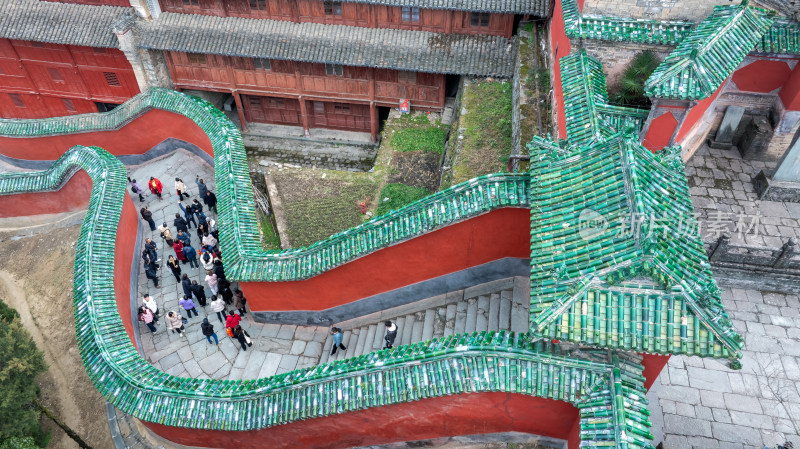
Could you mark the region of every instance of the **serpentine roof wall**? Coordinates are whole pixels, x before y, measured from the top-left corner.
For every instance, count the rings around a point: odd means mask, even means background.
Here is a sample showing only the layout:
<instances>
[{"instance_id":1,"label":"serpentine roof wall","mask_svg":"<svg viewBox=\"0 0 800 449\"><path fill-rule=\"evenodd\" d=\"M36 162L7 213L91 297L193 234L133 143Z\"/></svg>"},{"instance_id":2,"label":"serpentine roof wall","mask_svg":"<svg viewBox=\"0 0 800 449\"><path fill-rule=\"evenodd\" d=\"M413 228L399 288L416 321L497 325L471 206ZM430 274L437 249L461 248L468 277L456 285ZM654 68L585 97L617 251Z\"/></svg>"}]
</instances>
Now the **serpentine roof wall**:
<instances>
[{"instance_id":1,"label":"serpentine roof wall","mask_svg":"<svg viewBox=\"0 0 800 449\"><path fill-rule=\"evenodd\" d=\"M452 394L491 391L505 391L565 401L580 409L581 440L592 445L651 449L648 417L640 356L604 351L562 352L560 348L523 334L486 332L436 339L267 378L237 381L179 378L160 371L142 359L127 336L117 309L112 270L116 232L126 191L126 169L115 157L97 147L73 147L45 171L0 175L0 194L54 191L78 169L85 169L94 182L89 207L77 243L74 276L74 309L79 348L90 378L101 393L118 408L145 421L173 426L218 430L246 430L261 429L310 418ZM116 111L78 117L28 121L0 120L0 134L30 137L116 128L152 106L190 116L210 137L215 151L215 167L220 200L220 226L223 246L230 255L247 243L255 251L255 235L247 235L246 219L251 218L251 202L243 201L250 189L241 138L224 115L204 101L172 91L156 89L140 95ZM457 189L439 198L438 211L447 212L447 202L454 204L452 211L460 211ZM395 221L409 221L409 215L394 214ZM246 181L249 189L239 190Z\"/></svg>"}]
</instances>

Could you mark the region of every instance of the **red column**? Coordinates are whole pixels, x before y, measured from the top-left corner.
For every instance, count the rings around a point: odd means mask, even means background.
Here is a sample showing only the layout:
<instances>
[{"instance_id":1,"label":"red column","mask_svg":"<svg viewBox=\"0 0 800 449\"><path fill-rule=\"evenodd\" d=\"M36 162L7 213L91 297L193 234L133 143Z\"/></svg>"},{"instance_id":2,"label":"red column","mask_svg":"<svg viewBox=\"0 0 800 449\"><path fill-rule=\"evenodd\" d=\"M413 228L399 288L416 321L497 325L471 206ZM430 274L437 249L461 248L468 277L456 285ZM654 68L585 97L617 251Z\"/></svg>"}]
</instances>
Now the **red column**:
<instances>
[{"instance_id":1,"label":"red column","mask_svg":"<svg viewBox=\"0 0 800 449\"><path fill-rule=\"evenodd\" d=\"M781 89L779 96L786 109L794 111L800 110L800 62L794 69L786 82Z\"/></svg>"},{"instance_id":2,"label":"red column","mask_svg":"<svg viewBox=\"0 0 800 449\"><path fill-rule=\"evenodd\" d=\"M237 91L234 91L233 94L237 109L243 133L248 131L247 123L245 117L243 105L240 95Z\"/></svg>"}]
</instances>

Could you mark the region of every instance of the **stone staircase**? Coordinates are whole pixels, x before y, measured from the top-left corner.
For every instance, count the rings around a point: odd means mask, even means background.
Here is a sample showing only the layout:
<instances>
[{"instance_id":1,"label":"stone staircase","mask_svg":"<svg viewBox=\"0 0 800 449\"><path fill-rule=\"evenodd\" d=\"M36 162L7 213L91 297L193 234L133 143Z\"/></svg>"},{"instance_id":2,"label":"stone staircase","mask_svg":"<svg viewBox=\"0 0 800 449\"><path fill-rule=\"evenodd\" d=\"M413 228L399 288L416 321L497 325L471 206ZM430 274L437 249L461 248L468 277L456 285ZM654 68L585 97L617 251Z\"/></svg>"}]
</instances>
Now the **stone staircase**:
<instances>
[{"instance_id":1,"label":"stone staircase","mask_svg":"<svg viewBox=\"0 0 800 449\"><path fill-rule=\"evenodd\" d=\"M347 351L338 350L334 356L329 356L333 343L331 334L326 339L320 361L322 363L354 357L382 349L384 345L385 321L390 320L396 323L398 330L395 346L404 345L455 334L492 330L510 330L516 332L526 332L529 326L529 279L522 277L513 277L490 282L375 313L337 324L344 331L343 342Z\"/></svg>"}]
</instances>

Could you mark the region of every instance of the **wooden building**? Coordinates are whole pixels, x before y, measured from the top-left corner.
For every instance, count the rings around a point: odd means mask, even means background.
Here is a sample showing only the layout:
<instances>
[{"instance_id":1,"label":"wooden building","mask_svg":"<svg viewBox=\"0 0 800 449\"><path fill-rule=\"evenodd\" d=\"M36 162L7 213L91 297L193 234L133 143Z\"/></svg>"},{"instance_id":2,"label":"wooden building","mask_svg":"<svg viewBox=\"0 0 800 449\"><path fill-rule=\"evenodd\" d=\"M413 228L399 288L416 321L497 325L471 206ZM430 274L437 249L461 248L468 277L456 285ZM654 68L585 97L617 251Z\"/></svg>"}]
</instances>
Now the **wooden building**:
<instances>
[{"instance_id":1,"label":"wooden building","mask_svg":"<svg viewBox=\"0 0 800 449\"><path fill-rule=\"evenodd\" d=\"M302 126L307 135L315 127L369 132L376 140L381 114L405 101L415 110L443 111L447 90L462 75L510 78L513 73L515 24L521 15L548 16L551 0L499 0L490 4L474 0L151 0L7 0L29 14L24 17L0 17L0 116L26 118L100 111L108 104L118 104L150 85L229 94L244 132L249 122ZM63 22L65 26L54 29L47 24Z\"/></svg>"},{"instance_id":2,"label":"wooden building","mask_svg":"<svg viewBox=\"0 0 800 449\"><path fill-rule=\"evenodd\" d=\"M41 21L21 20L13 21L13 16L8 15L2 18L0 40L0 118L39 118L105 111L123 102L139 92L139 85L130 62L118 47L118 41L111 31L110 23L121 15L128 14L130 9L111 6L87 6L46 2L35 2L27 4L30 15ZM113 4L113 0L84 0L90 4Z\"/></svg>"}]
</instances>

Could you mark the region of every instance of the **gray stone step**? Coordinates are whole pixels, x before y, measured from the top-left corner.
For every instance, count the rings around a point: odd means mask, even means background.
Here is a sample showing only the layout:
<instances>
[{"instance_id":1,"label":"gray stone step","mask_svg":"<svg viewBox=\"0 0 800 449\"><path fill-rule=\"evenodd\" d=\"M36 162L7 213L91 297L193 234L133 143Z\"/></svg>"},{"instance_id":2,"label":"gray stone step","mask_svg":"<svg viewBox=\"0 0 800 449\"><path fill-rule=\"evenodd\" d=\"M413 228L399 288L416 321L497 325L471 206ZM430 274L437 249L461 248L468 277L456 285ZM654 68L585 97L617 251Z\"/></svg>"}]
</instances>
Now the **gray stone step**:
<instances>
[{"instance_id":1,"label":"gray stone step","mask_svg":"<svg viewBox=\"0 0 800 449\"><path fill-rule=\"evenodd\" d=\"M511 290L503 290L500 294L500 308L499 321L500 329L507 330L511 330Z\"/></svg>"},{"instance_id":2,"label":"gray stone step","mask_svg":"<svg viewBox=\"0 0 800 449\"><path fill-rule=\"evenodd\" d=\"M457 305L454 326L454 333L457 334L464 333L468 316L468 301L460 301Z\"/></svg>"},{"instance_id":3,"label":"gray stone step","mask_svg":"<svg viewBox=\"0 0 800 449\"><path fill-rule=\"evenodd\" d=\"M322 364L327 363L329 359L329 356L333 342L332 336L330 335L329 334L324 343L321 357L319 363Z\"/></svg>"},{"instance_id":4,"label":"gray stone step","mask_svg":"<svg viewBox=\"0 0 800 449\"><path fill-rule=\"evenodd\" d=\"M366 342L368 338L367 335L369 330L369 326L360 328L358 333L359 337L357 342L353 348L353 352L350 356L358 356L363 354L367 351L365 351Z\"/></svg>"},{"instance_id":5,"label":"gray stone step","mask_svg":"<svg viewBox=\"0 0 800 449\"><path fill-rule=\"evenodd\" d=\"M446 308L445 326L443 336L449 336L454 334L456 316L457 304L448 304Z\"/></svg>"},{"instance_id":6,"label":"gray stone step","mask_svg":"<svg viewBox=\"0 0 800 449\"><path fill-rule=\"evenodd\" d=\"M463 332L468 333L475 332L478 312L478 298L471 298L467 300L467 306L466 319L465 326Z\"/></svg>"},{"instance_id":7,"label":"gray stone step","mask_svg":"<svg viewBox=\"0 0 800 449\"><path fill-rule=\"evenodd\" d=\"M527 332L529 328L530 290L529 280L519 277L514 279L514 288L512 296L511 323L511 330L514 332Z\"/></svg>"},{"instance_id":8,"label":"gray stone step","mask_svg":"<svg viewBox=\"0 0 800 449\"><path fill-rule=\"evenodd\" d=\"M500 327L499 328L500 306L500 293L492 293L489 298L489 306L488 317L487 330L492 331L498 331Z\"/></svg>"},{"instance_id":9,"label":"gray stone step","mask_svg":"<svg viewBox=\"0 0 800 449\"><path fill-rule=\"evenodd\" d=\"M444 331L446 324L446 315L447 307L443 306L437 308L434 316L433 333L433 338L438 338L444 336Z\"/></svg>"},{"instance_id":10,"label":"gray stone step","mask_svg":"<svg viewBox=\"0 0 800 449\"><path fill-rule=\"evenodd\" d=\"M429 340L433 337L434 329L434 323L436 319L436 309L427 309L424 314L423 327L422 332L421 341Z\"/></svg>"},{"instance_id":11,"label":"gray stone step","mask_svg":"<svg viewBox=\"0 0 800 449\"><path fill-rule=\"evenodd\" d=\"M423 339L424 324L425 316L425 312L417 312L415 315L415 319L412 330L410 343L422 341Z\"/></svg>"},{"instance_id":12,"label":"gray stone step","mask_svg":"<svg viewBox=\"0 0 800 449\"><path fill-rule=\"evenodd\" d=\"M489 299L489 295L482 295L478 297L477 310L476 331L482 331L487 329L488 325Z\"/></svg>"},{"instance_id":13,"label":"gray stone step","mask_svg":"<svg viewBox=\"0 0 800 449\"><path fill-rule=\"evenodd\" d=\"M371 352L375 350L374 346L375 336L378 326L374 324L367 327L366 335L365 340L365 344L363 348L363 354Z\"/></svg>"},{"instance_id":14,"label":"gray stone step","mask_svg":"<svg viewBox=\"0 0 800 449\"><path fill-rule=\"evenodd\" d=\"M376 324L376 329L374 337L372 344L373 351L381 350L385 346L385 342L384 337L386 332L386 328L384 322L380 322ZM395 323L398 327L398 329L402 329L402 326L405 326L405 317L399 317Z\"/></svg>"},{"instance_id":15,"label":"gray stone step","mask_svg":"<svg viewBox=\"0 0 800 449\"><path fill-rule=\"evenodd\" d=\"M413 327L416 320L415 318L415 314L406 315L403 329L398 328L399 335L397 337L395 342L400 341L400 344L405 345L410 343L412 338L413 331ZM384 327L382 334L385 335L385 329Z\"/></svg>"}]
</instances>

